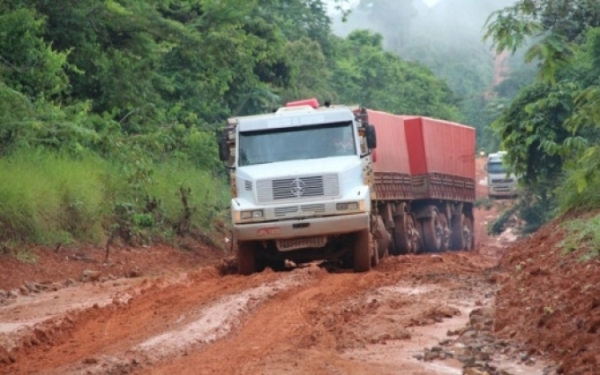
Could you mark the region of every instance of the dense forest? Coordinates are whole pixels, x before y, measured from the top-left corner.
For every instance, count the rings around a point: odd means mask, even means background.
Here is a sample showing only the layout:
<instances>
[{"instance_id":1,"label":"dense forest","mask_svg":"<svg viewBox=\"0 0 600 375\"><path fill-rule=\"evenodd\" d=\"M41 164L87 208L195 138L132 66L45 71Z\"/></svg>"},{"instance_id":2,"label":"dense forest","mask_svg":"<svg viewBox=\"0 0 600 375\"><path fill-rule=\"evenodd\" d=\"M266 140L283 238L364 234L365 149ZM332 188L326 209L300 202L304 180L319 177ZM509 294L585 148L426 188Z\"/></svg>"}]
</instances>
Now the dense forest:
<instances>
[{"instance_id":1,"label":"dense forest","mask_svg":"<svg viewBox=\"0 0 600 375\"><path fill-rule=\"evenodd\" d=\"M503 54L497 56L490 43L483 40L483 30L487 17L494 11L511 4L514 0L479 1L469 0L440 0L433 7L429 7L421 0L361 0L344 23L341 19L334 19L334 31L339 35L346 35L355 29L368 28L380 33L384 36L384 47L407 60L421 63L428 67L439 77L446 81L456 97L461 117L461 121L477 128L478 144L479 149L488 152L497 151L500 139L489 129L489 124L494 121L520 88L531 82L535 76L535 66L524 62L520 53L513 57Z\"/></svg>"},{"instance_id":2,"label":"dense forest","mask_svg":"<svg viewBox=\"0 0 600 375\"><path fill-rule=\"evenodd\" d=\"M339 35L346 35L353 30L367 27L384 35L384 47L407 60L422 63L447 82L457 99L461 121L478 129L478 147L489 152L501 148L508 151L508 164L522 179L523 194L519 203L505 213L491 228L494 232L502 231L507 220L515 213L527 222L524 233L530 232L557 215L576 209L594 209L600 207L600 149L598 145L600 117L600 7L599 0L499 0L491 2L468 0L441 0L433 7L428 7L420 0L361 0L345 22L336 21L334 28Z\"/></svg>"},{"instance_id":3,"label":"dense forest","mask_svg":"<svg viewBox=\"0 0 600 375\"><path fill-rule=\"evenodd\" d=\"M535 63L537 73L533 82L519 89L498 118L490 125L501 141L502 147L508 151L508 162L515 172L523 177L522 183L525 190L520 205L513 209L528 222L525 232L536 230L540 225L555 216L576 210L594 210L600 208L600 149L598 145L600 140L600 11L600 1L596 0L519 0L512 5L494 12L488 20L484 37L492 42L497 52L505 51L520 54L525 62ZM599 228L587 228L584 232L598 233ZM598 225L589 220L588 225Z\"/></svg>"},{"instance_id":4,"label":"dense forest","mask_svg":"<svg viewBox=\"0 0 600 375\"><path fill-rule=\"evenodd\" d=\"M115 236L133 244L187 234L207 236L216 217L226 212L227 198L213 133L230 116L268 111L289 100L310 96L400 113L412 113L456 120L461 116L457 98L446 83L424 65L404 60L384 49L382 34L360 29L343 38L333 35L326 5L322 0L258 0L241 2L230 0L64 0L8 0L0 2L0 193L0 243L5 252L23 240L53 245L82 241L99 243Z\"/></svg>"},{"instance_id":5,"label":"dense forest","mask_svg":"<svg viewBox=\"0 0 600 375\"><path fill-rule=\"evenodd\" d=\"M477 127L479 148L490 151L500 147L509 151L509 165L523 177L524 199L514 210L530 223L529 232L557 214L579 207L600 207L600 148L598 144L600 108L600 0L504 0L491 3L477 0L442 0L431 9L418 0L362 0L348 13L327 14L328 5L348 2L316 0L63 0L4 0L0 4L0 251L8 252L24 240L53 246L78 242L102 243L116 237L133 244L191 234L208 241L216 219L228 212L223 166L218 162L214 131L230 116L270 111L289 100L312 97L393 112L430 116L462 122ZM508 64L499 78L497 63Z\"/></svg>"}]
</instances>

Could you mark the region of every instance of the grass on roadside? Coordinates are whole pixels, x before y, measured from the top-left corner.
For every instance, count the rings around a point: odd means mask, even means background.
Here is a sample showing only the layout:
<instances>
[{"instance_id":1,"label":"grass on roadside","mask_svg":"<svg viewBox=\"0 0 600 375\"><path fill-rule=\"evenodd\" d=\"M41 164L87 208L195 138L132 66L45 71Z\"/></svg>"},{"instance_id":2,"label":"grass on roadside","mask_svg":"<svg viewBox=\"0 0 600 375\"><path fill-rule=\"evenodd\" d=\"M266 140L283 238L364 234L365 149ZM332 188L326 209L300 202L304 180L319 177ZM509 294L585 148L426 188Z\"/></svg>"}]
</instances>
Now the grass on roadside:
<instances>
[{"instance_id":1,"label":"grass on roadside","mask_svg":"<svg viewBox=\"0 0 600 375\"><path fill-rule=\"evenodd\" d=\"M74 241L98 244L105 240L114 226L127 224L131 227L126 230L142 231L147 230L165 237L184 221L187 230L210 230L212 220L226 203L228 191L220 180L215 178L208 172L199 170L188 163L175 161L146 165L147 178L132 178L137 172L133 163L110 162L94 154L85 154L76 158L43 151L24 150L0 159L0 241L29 241L45 245L67 244ZM182 202L182 191L186 195L187 207Z\"/></svg>"},{"instance_id":2,"label":"grass on roadside","mask_svg":"<svg viewBox=\"0 0 600 375\"><path fill-rule=\"evenodd\" d=\"M575 219L567 221L561 225L566 231L566 237L558 244L567 252L573 252L583 248L585 251L581 258L582 261L587 261L600 256L600 213L590 218Z\"/></svg>"}]
</instances>

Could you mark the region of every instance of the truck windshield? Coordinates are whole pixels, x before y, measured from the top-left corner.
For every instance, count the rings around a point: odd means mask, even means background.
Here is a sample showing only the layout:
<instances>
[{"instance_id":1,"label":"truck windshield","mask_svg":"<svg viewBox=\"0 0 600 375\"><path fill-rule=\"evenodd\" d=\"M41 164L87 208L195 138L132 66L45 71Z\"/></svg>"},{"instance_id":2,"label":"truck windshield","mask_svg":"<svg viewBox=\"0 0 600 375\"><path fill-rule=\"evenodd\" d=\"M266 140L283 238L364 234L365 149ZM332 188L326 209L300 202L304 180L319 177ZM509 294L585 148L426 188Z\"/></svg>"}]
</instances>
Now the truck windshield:
<instances>
[{"instance_id":1,"label":"truck windshield","mask_svg":"<svg viewBox=\"0 0 600 375\"><path fill-rule=\"evenodd\" d=\"M489 162L488 165L487 169L488 173L498 174L499 173L506 173L506 170L504 166L501 162Z\"/></svg>"},{"instance_id":2,"label":"truck windshield","mask_svg":"<svg viewBox=\"0 0 600 375\"><path fill-rule=\"evenodd\" d=\"M255 131L239 132L239 166L245 166L278 162L296 160L313 159L337 156L357 155L354 133L353 122L342 122L344 123L323 124L308 126L288 128L281 128Z\"/></svg>"}]
</instances>

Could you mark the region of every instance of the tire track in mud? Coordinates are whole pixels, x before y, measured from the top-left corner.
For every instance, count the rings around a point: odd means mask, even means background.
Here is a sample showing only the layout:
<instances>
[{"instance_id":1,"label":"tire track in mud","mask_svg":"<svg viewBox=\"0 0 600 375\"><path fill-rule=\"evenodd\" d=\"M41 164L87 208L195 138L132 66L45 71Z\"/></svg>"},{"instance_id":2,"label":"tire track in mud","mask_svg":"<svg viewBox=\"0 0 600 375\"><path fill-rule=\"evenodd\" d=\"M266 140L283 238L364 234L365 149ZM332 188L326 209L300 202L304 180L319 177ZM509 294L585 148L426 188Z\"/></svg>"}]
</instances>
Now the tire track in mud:
<instances>
[{"instance_id":1,"label":"tire track in mud","mask_svg":"<svg viewBox=\"0 0 600 375\"><path fill-rule=\"evenodd\" d=\"M126 301L115 301L107 306L87 309L61 317L63 326L45 331L46 338L37 343L22 344L13 354L17 360L15 364L0 369L0 374L71 374L82 373L123 374L127 373L148 374L176 373L181 374L204 374L269 373L266 363L277 363L278 358L287 362L292 357L308 363L309 373L355 373L372 373L372 364L363 364L343 358L335 349L335 338L328 332L320 312L328 306L361 296L370 290L412 280L413 284L435 284L453 279L455 273L476 274L482 267L471 262L471 256L449 253L442 256L409 256L385 259L375 271L366 274L342 273L333 274L314 266L283 273L265 272L247 277L235 275L221 276L216 268L208 268L188 274L179 280L168 279L148 280L130 293L133 297ZM197 329L185 345L179 345L177 333L185 336L186 328L193 327L196 321ZM234 330L212 331L208 328L222 327L222 323ZM212 335L213 341L198 339L199 335ZM143 350L143 343L154 339L157 346L147 345ZM217 314L230 307L228 318ZM213 312L213 319L206 319L206 312ZM156 338L165 333L169 335L162 341ZM169 349L156 351L156 347Z\"/></svg>"},{"instance_id":2,"label":"tire track in mud","mask_svg":"<svg viewBox=\"0 0 600 375\"><path fill-rule=\"evenodd\" d=\"M243 278L237 275L221 276L217 267L209 267L190 273L180 280L165 279L145 280L140 286L129 291L132 297L125 301L115 299L109 304L103 307L97 305L50 318L31 327L26 334L21 333L20 344L9 354L15 359L15 363L5 366L0 363L0 374L65 374L71 365L83 363L94 365L98 363L98 357L107 353L127 353L132 347L167 331L181 328L197 319L203 310L224 296L236 294L282 279L285 275L267 272Z\"/></svg>"},{"instance_id":3,"label":"tire track in mud","mask_svg":"<svg viewBox=\"0 0 600 375\"><path fill-rule=\"evenodd\" d=\"M343 273L334 274L315 268L314 280L299 287L282 292L267 301L245 319L242 325L230 336L182 357L174 358L151 367L135 370L135 374L257 374L295 373L294 368L300 373L323 374L341 373L348 374L373 374L373 364L350 361L342 355L336 346L337 323L345 324L344 319L359 319L370 313L369 306L363 306L366 293L382 286L391 286L403 282L418 284L430 284L453 281L457 267L467 273L475 273L481 269L465 260L466 256L459 254L445 254L442 261L435 260L428 256L409 257L386 259L377 269L365 274ZM328 310L329 306L342 305L350 300L360 300L360 307L355 314L337 314ZM406 295L408 308L418 308L418 297Z\"/></svg>"}]
</instances>

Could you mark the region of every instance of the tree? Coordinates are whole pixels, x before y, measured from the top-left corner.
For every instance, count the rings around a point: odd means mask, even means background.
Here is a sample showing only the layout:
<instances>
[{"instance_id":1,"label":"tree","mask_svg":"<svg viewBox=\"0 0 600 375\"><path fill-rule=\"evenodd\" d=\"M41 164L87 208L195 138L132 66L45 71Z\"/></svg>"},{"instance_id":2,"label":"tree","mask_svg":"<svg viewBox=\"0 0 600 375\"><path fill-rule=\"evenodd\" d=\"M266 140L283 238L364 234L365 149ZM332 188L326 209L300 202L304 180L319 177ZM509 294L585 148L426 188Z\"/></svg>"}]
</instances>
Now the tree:
<instances>
[{"instance_id":1,"label":"tree","mask_svg":"<svg viewBox=\"0 0 600 375\"><path fill-rule=\"evenodd\" d=\"M420 64L404 61L392 53L384 51L382 43L382 35L364 30L352 32L345 40L338 39L336 51L335 66L333 74L333 85L341 101L345 103L357 103L372 108L402 114L424 115L452 120L459 120L459 113L454 95L446 84L434 76L430 70Z\"/></svg>"}]
</instances>

